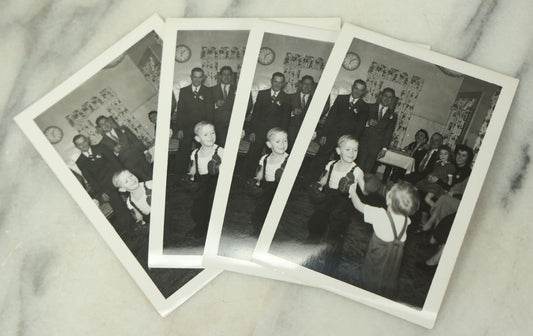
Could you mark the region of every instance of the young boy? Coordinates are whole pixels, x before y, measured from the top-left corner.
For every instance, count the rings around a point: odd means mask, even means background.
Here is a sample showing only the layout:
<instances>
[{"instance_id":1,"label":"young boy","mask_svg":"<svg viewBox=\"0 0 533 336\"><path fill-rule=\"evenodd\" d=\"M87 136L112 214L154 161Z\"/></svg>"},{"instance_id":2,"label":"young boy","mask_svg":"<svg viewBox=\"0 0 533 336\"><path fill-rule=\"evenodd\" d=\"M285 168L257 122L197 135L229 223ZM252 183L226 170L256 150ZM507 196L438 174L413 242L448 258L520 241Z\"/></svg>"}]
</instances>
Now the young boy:
<instances>
[{"instance_id":1,"label":"young boy","mask_svg":"<svg viewBox=\"0 0 533 336\"><path fill-rule=\"evenodd\" d=\"M329 229L328 236L328 240L336 240L343 237L350 220L350 214L353 210L348 197L349 186L357 184L363 192L365 190L364 173L354 162L357 157L359 145L358 141L350 135L343 135L338 140L336 151L340 158L339 160L330 161L325 167L324 171L317 183L317 188L325 193L325 199L315 211L309 221L308 225L309 235L306 242L313 243L319 243L322 237Z\"/></svg>"},{"instance_id":2,"label":"young boy","mask_svg":"<svg viewBox=\"0 0 533 336\"><path fill-rule=\"evenodd\" d=\"M270 129L267 133L267 138L266 145L272 152L264 155L260 158L257 173L255 177L257 186L260 186L263 190L261 196L257 199L255 209L252 215L253 235L257 236L260 232L269 209L282 174L288 160L289 155L286 152L288 145L288 136L286 131L278 127Z\"/></svg>"},{"instance_id":3,"label":"young boy","mask_svg":"<svg viewBox=\"0 0 533 336\"><path fill-rule=\"evenodd\" d=\"M216 138L215 128L213 124L205 121L200 121L195 125L194 130L195 135L194 139L201 144L201 147L194 150L191 154L191 162L189 172L190 179L198 184L198 189L195 194L191 211L191 215L195 223L195 227L187 233L195 238L200 238L205 237L208 227L219 171L219 167L222 161L223 153L224 149L215 144Z\"/></svg>"},{"instance_id":4,"label":"young boy","mask_svg":"<svg viewBox=\"0 0 533 336\"><path fill-rule=\"evenodd\" d=\"M386 199L387 209L370 206L361 202L354 188L350 188L350 197L354 207L364 215L364 221L373 225L374 232L369 244L362 270L362 284L364 288L379 295L393 299L397 296L399 273L403 255L403 248L406 237L407 227L410 223L409 217L417 211L420 202L417 191L411 184L402 181L395 184L387 194Z\"/></svg>"},{"instance_id":5,"label":"young boy","mask_svg":"<svg viewBox=\"0 0 533 336\"><path fill-rule=\"evenodd\" d=\"M132 212L136 222L142 226L149 222L149 218L151 210L152 181L139 182L138 178L129 171L127 170L122 170L115 173L112 178L113 185L121 192L126 192L129 194L126 202L127 206Z\"/></svg>"}]
</instances>

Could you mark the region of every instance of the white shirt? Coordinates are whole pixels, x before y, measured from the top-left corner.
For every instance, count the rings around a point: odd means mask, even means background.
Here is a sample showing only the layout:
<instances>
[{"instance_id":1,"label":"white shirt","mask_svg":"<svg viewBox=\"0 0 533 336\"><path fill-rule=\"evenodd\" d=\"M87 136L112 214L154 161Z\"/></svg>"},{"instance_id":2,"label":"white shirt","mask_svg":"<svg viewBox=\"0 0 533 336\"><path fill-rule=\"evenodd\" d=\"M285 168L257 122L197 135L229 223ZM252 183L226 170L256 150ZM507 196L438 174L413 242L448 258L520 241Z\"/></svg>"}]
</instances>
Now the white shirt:
<instances>
[{"instance_id":1,"label":"white shirt","mask_svg":"<svg viewBox=\"0 0 533 336\"><path fill-rule=\"evenodd\" d=\"M191 84L192 91L193 93L195 92L199 92L199 91L201 87L201 85L197 86L195 86Z\"/></svg>"},{"instance_id":2,"label":"white shirt","mask_svg":"<svg viewBox=\"0 0 533 336\"><path fill-rule=\"evenodd\" d=\"M93 156L92 151L90 147L89 148L87 152L82 152L84 156L86 156L87 158L91 158L90 157L92 154Z\"/></svg>"},{"instance_id":3,"label":"white shirt","mask_svg":"<svg viewBox=\"0 0 533 336\"><path fill-rule=\"evenodd\" d=\"M300 101L305 104L302 107L302 108L306 106L309 101L309 94L300 93Z\"/></svg>"},{"instance_id":4,"label":"white shirt","mask_svg":"<svg viewBox=\"0 0 533 336\"><path fill-rule=\"evenodd\" d=\"M271 89L271 96L277 97L280 91L275 92L275 91Z\"/></svg>"},{"instance_id":5,"label":"white shirt","mask_svg":"<svg viewBox=\"0 0 533 336\"><path fill-rule=\"evenodd\" d=\"M363 211L364 217L364 221L372 225L375 233L378 238L386 242L391 242L394 240L394 236L392 228L385 209L368 205L365 205ZM397 235L401 233L406 217L402 215L391 213L392 218L395 226ZM405 232L400 239L403 243L406 239L407 234ZM407 218L407 225L411 224L409 218Z\"/></svg>"},{"instance_id":6,"label":"white shirt","mask_svg":"<svg viewBox=\"0 0 533 336\"><path fill-rule=\"evenodd\" d=\"M131 203L132 202L133 202L138 209L135 210L140 210L143 214L148 215L150 214L151 210L151 208L147 201L147 197L145 187L145 183L150 187L152 186L151 180L146 182L140 182L139 185L140 190L139 192L135 194L135 199L134 196L130 191L130 197L128 197L127 202L127 207L133 211L134 207ZM130 201L131 198L131 202Z\"/></svg>"},{"instance_id":7,"label":"white shirt","mask_svg":"<svg viewBox=\"0 0 533 336\"><path fill-rule=\"evenodd\" d=\"M388 109L389 108L384 106L380 104L379 103L378 110L378 118L381 119L386 113ZM381 114L380 116L380 112L381 110Z\"/></svg>"},{"instance_id":8,"label":"white shirt","mask_svg":"<svg viewBox=\"0 0 533 336\"><path fill-rule=\"evenodd\" d=\"M339 182L341 178L345 177L352 168L356 167L353 172L355 179L356 184L360 176L364 175L363 171L353 162L347 169L338 171L338 164L334 165L332 164L336 161L331 161L326 165L326 169L328 172L332 169L328 186L329 188L337 190L339 186Z\"/></svg>"},{"instance_id":9,"label":"white shirt","mask_svg":"<svg viewBox=\"0 0 533 336\"><path fill-rule=\"evenodd\" d=\"M200 175L206 175L209 173L208 170L208 163L212 158L215 152L217 152L218 155L222 160L223 156L223 149L222 147L218 147L218 151L217 151L213 152L213 155L209 156L203 157L198 153L198 161L197 165L195 161L196 157L196 153L197 153L199 149L195 149L191 154L190 158L193 164L198 169L197 173Z\"/></svg>"},{"instance_id":10,"label":"white shirt","mask_svg":"<svg viewBox=\"0 0 533 336\"><path fill-rule=\"evenodd\" d=\"M112 139L118 141L119 138L117 134L114 129L112 129L106 134Z\"/></svg>"},{"instance_id":11,"label":"white shirt","mask_svg":"<svg viewBox=\"0 0 533 336\"><path fill-rule=\"evenodd\" d=\"M350 96L350 104L354 104L361 98L354 98L351 94Z\"/></svg>"},{"instance_id":12,"label":"white shirt","mask_svg":"<svg viewBox=\"0 0 533 336\"><path fill-rule=\"evenodd\" d=\"M221 84L221 86L223 93L227 94L228 95L229 95L230 85L231 84Z\"/></svg>"},{"instance_id":13,"label":"white shirt","mask_svg":"<svg viewBox=\"0 0 533 336\"><path fill-rule=\"evenodd\" d=\"M266 160L266 167L263 167L263 166L264 159L270 154L266 154L262 156L259 162L259 166L260 166L264 168L263 169L263 177L265 181L270 182L274 182L275 180L275 174L277 170L281 168L281 166L285 160L289 155L285 152L284 155L283 160L280 161L273 164L271 158L270 158Z\"/></svg>"}]
</instances>

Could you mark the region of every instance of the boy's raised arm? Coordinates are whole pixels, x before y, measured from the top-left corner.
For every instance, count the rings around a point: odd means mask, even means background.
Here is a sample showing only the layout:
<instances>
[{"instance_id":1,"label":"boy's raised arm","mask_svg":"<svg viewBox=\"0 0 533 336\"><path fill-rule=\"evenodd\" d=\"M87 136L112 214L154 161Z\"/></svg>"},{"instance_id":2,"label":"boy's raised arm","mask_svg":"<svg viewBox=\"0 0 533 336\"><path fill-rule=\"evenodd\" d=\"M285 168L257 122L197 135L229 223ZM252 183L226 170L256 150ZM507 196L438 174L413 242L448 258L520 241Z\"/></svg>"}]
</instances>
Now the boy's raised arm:
<instances>
[{"instance_id":1,"label":"boy's raised arm","mask_svg":"<svg viewBox=\"0 0 533 336\"><path fill-rule=\"evenodd\" d=\"M352 185L349 190L350 200L351 198L352 203L357 210L362 213L363 213L364 208L365 204L360 200L356 192L356 184L352 184Z\"/></svg>"}]
</instances>

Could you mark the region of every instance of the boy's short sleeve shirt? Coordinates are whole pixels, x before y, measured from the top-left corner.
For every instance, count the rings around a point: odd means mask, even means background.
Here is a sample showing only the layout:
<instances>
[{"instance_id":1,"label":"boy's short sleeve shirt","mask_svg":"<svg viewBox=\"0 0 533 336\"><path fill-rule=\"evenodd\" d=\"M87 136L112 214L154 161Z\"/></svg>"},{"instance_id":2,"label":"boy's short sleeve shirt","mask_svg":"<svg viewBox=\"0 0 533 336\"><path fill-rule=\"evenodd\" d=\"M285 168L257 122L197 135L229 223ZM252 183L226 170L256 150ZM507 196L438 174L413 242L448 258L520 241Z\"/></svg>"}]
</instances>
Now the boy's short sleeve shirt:
<instances>
[{"instance_id":1,"label":"boy's short sleeve shirt","mask_svg":"<svg viewBox=\"0 0 533 336\"><path fill-rule=\"evenodd\" d=\"M372 225L375 233L377 237L384 241L388 242L392 242L394 240L394 236L390 222L386 212L386 209L378 207L374 207L369 205L365 205L363 211L364 217L364 221ZM395 214L391 214L393 219L395 223L397 234L400 234L405 220L405 216ZM403 243L406 239L406 233L400 238ZM407 217L407 225L410 225L410 221Z\"/></svg>"}]
</instances>

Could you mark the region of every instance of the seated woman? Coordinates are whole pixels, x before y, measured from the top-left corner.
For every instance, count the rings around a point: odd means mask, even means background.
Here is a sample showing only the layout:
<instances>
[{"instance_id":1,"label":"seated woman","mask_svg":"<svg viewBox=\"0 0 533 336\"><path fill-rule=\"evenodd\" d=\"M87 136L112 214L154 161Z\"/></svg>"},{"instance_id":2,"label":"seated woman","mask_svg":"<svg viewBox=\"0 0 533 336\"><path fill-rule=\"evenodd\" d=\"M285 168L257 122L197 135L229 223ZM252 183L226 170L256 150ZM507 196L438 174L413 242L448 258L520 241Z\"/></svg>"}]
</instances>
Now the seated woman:
<instances>
[{"instance_id":1,"label":"seated woman","mask_svg":"<svg viewBox=\"0 0 533 336\"><path fill-rule=\"evenodd\" d=\"M452 176L450 184L440 181L435 182L441 186L448 194L450 190L462 189L461 193L455 192L456 196L462 194L466 185L457 185L467 180L471 173L471 165L473 158L473 149L466 145L457 145L455 149L455 172ZM422 219L422 226L417 232L425 232L430 230L435 225L435 221L428 221L428 214L430 211L430 206L424 202L421 202L420 210ZM421 198L425 198L426 194L420 190Z\"/></svg>"}]
</instances>

